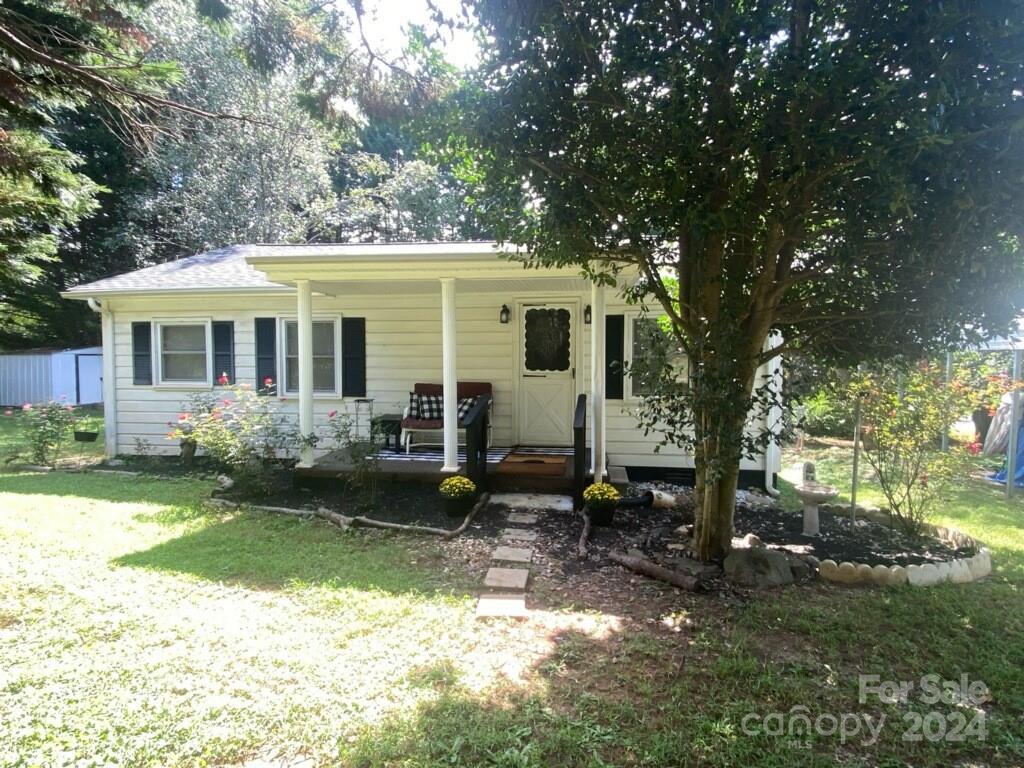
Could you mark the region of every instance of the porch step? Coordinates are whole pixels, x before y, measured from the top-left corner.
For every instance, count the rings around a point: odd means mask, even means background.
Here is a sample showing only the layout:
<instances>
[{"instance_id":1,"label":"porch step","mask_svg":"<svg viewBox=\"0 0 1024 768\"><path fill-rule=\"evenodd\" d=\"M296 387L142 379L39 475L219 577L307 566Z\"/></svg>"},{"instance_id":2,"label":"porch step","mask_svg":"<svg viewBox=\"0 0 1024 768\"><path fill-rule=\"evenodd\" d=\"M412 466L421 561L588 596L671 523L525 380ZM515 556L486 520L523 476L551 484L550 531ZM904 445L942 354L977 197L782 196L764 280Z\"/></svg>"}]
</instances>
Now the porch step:
<instances>
[{"instance_id":1,"label":"porch step","mask_svg":"<svg viewBox=\"0 0 1024 768\"><path fill-rule=\"evenodd\" d=\"M564 476L545 476L523 475L500 474L496 472L488 472L488 483L492 490L503 492L532 492L555 493L571 493L573 487L572 478Z\"/></svg>"}]
</instances>

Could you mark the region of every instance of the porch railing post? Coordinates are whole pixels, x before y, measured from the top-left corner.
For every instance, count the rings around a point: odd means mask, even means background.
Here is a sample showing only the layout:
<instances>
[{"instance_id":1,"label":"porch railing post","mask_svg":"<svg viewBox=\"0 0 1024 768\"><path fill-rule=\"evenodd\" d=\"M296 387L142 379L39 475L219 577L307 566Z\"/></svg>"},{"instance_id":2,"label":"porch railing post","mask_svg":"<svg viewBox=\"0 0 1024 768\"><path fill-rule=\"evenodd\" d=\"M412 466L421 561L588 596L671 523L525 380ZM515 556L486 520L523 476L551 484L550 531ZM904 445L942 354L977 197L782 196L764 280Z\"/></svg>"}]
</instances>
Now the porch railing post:
<instances>
[{"instance_id":1,"label":"porch railing post","mask_svg":"<svg viewBox=\"0 0 1024 768\"><path fill-rule=\"evenodd\" d=\"M578 396L574 415L573 430L573 467L574 471L573 482L574 509L581 509L583 505L583 491L586 485L587 456L586 443L586 423L587 405L585 393Z\"/></svg>"},{"instance_id":2,"label":"porch railing post","mask_svg":"<svg viewBox=\"0 0 1024 768\"><path fill-rule=\"evenodd\" d=\"M467 415L465 419L467 463L467 475L477 486L480 491L487 490L487 434L489 418L490 395L485 394L478 397L477 401Z\"/></svg>"}]
</instances>

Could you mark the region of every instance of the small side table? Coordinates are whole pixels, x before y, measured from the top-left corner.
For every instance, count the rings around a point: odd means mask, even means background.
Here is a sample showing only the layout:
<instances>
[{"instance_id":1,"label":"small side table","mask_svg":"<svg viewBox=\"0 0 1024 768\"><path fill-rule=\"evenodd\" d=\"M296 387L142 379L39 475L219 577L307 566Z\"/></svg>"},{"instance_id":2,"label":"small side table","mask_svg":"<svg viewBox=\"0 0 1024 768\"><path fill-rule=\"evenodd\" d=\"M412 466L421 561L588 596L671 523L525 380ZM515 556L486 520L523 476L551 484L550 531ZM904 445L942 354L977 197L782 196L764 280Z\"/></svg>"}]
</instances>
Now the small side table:
<instances>
[{"instance_id":1,"label":"small side table","mask_svg":"<svg viewBox=\"0 0 1024 768\"><path fill-rule=\"evenodd\" d=\"M401 447L400 443L402 414L398 413L394 414L384 414L373 418L372 423L375 434L383 437L385 449L390 447L392 436L394 439L394 448L396 452L400 451Z\"/></svg>"}]
</instances>

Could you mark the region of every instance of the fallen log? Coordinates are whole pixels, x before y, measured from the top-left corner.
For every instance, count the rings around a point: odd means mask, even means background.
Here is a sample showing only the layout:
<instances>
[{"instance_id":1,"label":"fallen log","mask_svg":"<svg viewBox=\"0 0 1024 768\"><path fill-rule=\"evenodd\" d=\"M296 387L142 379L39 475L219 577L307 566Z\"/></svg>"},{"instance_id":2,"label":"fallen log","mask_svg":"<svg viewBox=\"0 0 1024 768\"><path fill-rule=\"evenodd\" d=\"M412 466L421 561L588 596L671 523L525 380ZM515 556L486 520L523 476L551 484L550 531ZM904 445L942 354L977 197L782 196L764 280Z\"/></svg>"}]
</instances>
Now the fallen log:
<instances>
[{"instance_id":1,"label":"fallen log","mask_svg":"<svg viewBox=\"0 0 1024 768\"><path fill-rule=\"evenodd\" d=\"M414 533L437 535L447 539L455 538L466 530L479 511L485 507L490 497L486 492L481 496L460 525L454 529L445 529L427 526L394 523L377 520L363 516L356 516L352 517L333 512L325 508L320 508L313 514L344 529L354 526L368 527Z\"/></svg>"},{"instance_id":2,"label":"fallen log","mask_svg":"<svg viewBox=\"0 0 1024 768\"><path fill-rule=\"evenodd\" d=\"M685 574L660 566L645 558L628 555L621 552L613 551L607 556L614 562L630 570L655 579L664 581L672 585L691 592L702 592L707 590L707 584L700 578Z\"/></svg>"},{"instance_id":3,"label":"fallen log","mask_svg":"<svg viewBox=\"0 0 1024 768\"><path fill-rule=\"evenodd\" d=\"M588 555L592 524L588 508L584 507L580 513L583 520L583 527L580 538L578 543L577 552L579 559L585 559Z\"/></svg>"}]
</instances>

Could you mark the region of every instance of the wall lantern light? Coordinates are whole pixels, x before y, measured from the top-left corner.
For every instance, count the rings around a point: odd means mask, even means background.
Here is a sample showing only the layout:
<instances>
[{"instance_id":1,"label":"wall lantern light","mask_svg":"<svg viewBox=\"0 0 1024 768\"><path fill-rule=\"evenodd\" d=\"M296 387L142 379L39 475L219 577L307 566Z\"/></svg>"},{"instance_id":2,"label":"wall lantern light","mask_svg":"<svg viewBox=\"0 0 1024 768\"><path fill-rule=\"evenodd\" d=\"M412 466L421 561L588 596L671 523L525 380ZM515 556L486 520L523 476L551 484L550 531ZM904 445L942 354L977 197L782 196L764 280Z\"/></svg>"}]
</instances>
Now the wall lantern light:
<instances>
[{"instance_id":1,"label":"wall lantern light","mask_svg":"<svg viewBox=\"0 0 1024 768\"><path fill-rule=\"evenodd\" d=\"M508 324L510 321L510 310L508 306L503 304L500 310L499 315L499 319L501 324Z\"/></svg>"},{"instance_id":2,"label":"wall lantern light","mask_svg":"<svg viewBox=\"0 0 1024 768\"><path fill-rule=\"evenodd\" d=\"M584 310L584 324L590 325L592 321L592 312L591 305L587 304Z\"/></svg>"}]
</instances>

